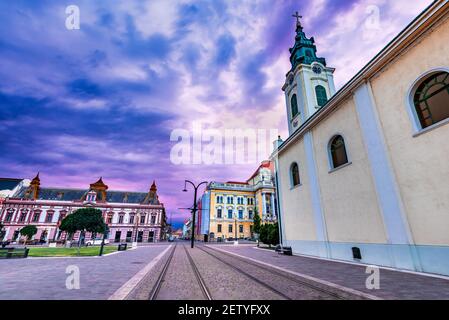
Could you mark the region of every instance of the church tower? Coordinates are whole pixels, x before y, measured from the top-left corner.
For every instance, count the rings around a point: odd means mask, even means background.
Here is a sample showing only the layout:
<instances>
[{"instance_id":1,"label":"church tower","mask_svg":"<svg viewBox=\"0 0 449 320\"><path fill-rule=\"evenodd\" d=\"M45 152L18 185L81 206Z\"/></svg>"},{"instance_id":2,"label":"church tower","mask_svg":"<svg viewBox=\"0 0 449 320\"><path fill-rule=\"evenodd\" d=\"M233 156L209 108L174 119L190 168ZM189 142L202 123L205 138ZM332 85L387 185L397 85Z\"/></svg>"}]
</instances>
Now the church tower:
<instances>
[{"instance_id":1,"label":"church tower","mask_svg":"<svg viewBox=\"0 0 449 320\"><path fill-rule=\"evenodd\" d=\"M293 17L297 18L296 29L296 34L294 46L290 50L290 60L292 68L286 75L286 81L282 89L285 93L288 119L289 135L291 135L309 118L318 110L326 104L330 97L335 94L335 87L333 78L334 68L326 67L326 59L317 57L317 50L315 44L314 38L307 38L303 30L300 20L301 16L297 12Z\"/></svg>"}]
</instances>

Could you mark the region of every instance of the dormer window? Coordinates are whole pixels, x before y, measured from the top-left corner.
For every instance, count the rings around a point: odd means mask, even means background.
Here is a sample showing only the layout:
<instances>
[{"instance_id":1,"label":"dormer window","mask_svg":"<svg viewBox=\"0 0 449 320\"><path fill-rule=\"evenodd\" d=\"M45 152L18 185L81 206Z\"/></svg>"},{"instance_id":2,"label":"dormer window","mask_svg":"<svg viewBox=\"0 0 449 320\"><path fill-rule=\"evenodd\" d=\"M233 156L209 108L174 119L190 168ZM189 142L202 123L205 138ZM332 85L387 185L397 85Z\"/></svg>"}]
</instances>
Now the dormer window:
<instances>
[{"instance_id":1,"label":"dormer window","mask_svg":"<svg viewBox=\"0 0 449 320\"><path fill-rule=\"evenodd\" d=\"M88 193L86 199L86 201L91 202L95 202L96 200L97 195L95 191L91 191L89 192Z\"/></svg>"}]
</instances>

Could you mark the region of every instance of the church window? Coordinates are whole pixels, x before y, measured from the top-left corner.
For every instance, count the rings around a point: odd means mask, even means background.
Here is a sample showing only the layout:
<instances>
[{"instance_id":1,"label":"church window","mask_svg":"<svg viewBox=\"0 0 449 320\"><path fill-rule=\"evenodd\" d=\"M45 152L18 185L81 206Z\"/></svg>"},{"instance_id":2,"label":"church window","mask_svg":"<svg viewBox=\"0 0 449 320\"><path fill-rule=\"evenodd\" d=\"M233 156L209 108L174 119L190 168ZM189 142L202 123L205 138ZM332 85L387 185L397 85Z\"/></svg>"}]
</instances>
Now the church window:
<instances>
[{"instance_id":1,"label":"church window","mask_svg":"<svg viewBox=\"0 0 449 320\"><path fill-rule=\"evenodd\" d=\"M449 73L445 72L439 72L434 74L433 74L427 78L419 85L414 93L413 100L414 106L422 129L426 128L432 125L449 118Z\"/></svg>"},{"instance_id":2,"label":"church window","mask_svg":"<svg viewBox=\"0 0 449 320\"><path fill-rule=\"evenodd\" d=\"M152 215L154 216L151 216L151 224L155 224L156 222L156 216Z\"/></svg>"},{"instance_id":3,"label":"church window","mask_svg":"<svg viewBox=\"0 0 449 320\"><path fill-rule=\"evenodd\" d=\"M315 87L315 90L317 99L317 103L319 107L321 107L325 106L328 100L326 90L323 86L319 85Z\"/></svg>"},{"instance_id":4,"label":"church window","mask_svg":"<svg viewBox=\"0 0 449 320\"><path fill-rule=\"evenodd\" d=\"M217 210L217 218L222 218L222 209L220 208L218 209Z\"/></svg>"},{"instance_id":5,"label":"church window","mask_svg":"<svg viewBox=\"0 0 449 320\"><path fill-rule=\"evenodd\" d=\"M122 215L119 216L119 221L118 222L119 224L123 224L124 216Z\"/></svg>"},{"instance_id":6,"label":"church window","mask_svg":"<svg viewBox=\"0 0 449 320\"><path fill-rule=\"evenodd\" d=\"M292 187L296 187L296 186L300 185L300 181L299 168L297 163L293 163L291 166L290 172L291 182Z\"/></svg>"},{"instance_id":7,"label":"church window","mask_svg":"<svg viewBox=\"0 0 449 320\"><path fill-rule=\"evenodd\" d=\"M329 148L331 164L332 169L338 168L339 167L348 163L348 159L345 144L344 138L342 136L338 135L339 136L336 136L331 140L329 144Z\"/></svg>"},{"instance_id":8,"label":"church window","mask_svg":"<svg viewBox=\"0 0 449 320\"><path fill-rule=\"evenodd\" d=\"M296 94L294 94L291 99L291 110L292 118L294 118L298 115L299 111L298 107L297 98Z\"/></svg>"},{"instance_id":9,"label":"church window","mask_svg":"<svg viewBox=\"0 0 449 320\"><path fill-rule=\"evenodd\" d=\"M233 215L233 211L234 210L230 209L228 211L228 219L232 219Z\"/></svg>"},{"instance_id":10,"label":"church window","mask_svg":"<svg viewBox=\"0 0 449 320\"><path fill-rule=\"evenodd\" d=\"M146 215L142 215L140 218L140 223L143 224L145 223Z\"/></svg>"},{"instance_id":11,"label":"church window","mask_svg":"<svg viewBox=\"0 0 449 320\"><path fill-rule=\"evenodd\" d=\"M26 212L22 212L20 218L19 222L20 220L20 222L24 222L26 218L27 213Z\"/></svg>"},{"instance_id":12,"label":"church window","mask_svg":"<svg viewBox=\"0 0 449 320\"><path fill-rule=\"evenodd\" d=\"M133 224L134 222L134 218L135 220L134 215L130 215L129 218L129 224Z\"/></svg>"}]
</instances>

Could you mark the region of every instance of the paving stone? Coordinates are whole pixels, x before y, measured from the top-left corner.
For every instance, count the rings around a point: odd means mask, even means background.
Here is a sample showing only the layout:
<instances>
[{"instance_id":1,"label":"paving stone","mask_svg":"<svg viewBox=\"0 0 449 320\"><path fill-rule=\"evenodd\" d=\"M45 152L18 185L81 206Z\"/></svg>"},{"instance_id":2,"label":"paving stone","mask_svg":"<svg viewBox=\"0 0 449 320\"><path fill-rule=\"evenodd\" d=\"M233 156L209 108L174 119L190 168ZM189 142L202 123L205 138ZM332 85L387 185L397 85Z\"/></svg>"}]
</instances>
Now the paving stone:
<instances>
[{"instance_id":1,"label":"paving stone","mask_svg":"<svg viewBox=\"0 0 449 320\"><path fill-rule=\"evenodd\" d=\"M130 250L116 254L100 257L65 258L25 259L0 259L0 299L14 300L29 299L71 299L78 300L107 299L119 288L131 278L140 270L167 247L163 245L158 246L142 246L135 250ZM67 280L66 268L71 265L78 266L80 271L80 290L68 290L65 285Z\"/></svg>"},{"instance_id":2,"label":"paving stone","mask_svg":"<svg viewBox=\"0 0 449 320\"><path fill-rule=\"evenodd\" d=\"M330 282L385 299L449 299L449 280L392 270L380 269L380 290L368 290L365 285L368 275L364 266L299 256L288 256L280 255L272 250L256 248L253 246L241 246L215 245L219 248L296 272Z\"/></svg>"}]
</instances>

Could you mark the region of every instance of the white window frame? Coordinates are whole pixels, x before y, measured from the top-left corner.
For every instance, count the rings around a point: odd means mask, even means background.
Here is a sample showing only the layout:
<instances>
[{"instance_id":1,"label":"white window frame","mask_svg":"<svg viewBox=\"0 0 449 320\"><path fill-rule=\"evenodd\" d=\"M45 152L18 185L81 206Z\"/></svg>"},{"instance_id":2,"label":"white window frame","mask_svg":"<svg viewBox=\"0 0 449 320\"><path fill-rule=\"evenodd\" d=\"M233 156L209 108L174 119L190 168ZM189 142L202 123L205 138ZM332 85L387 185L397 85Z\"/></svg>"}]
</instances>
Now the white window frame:
<instances>
[{"instance_id":1,"label":"white window frame","mask_svg":"<svg viewBox=\"0 0 449 320\"><path fill-rule=\"evenodd\" d=\"M409 88L406 95L405 99L405 103L408 115L412 124L413 134L414 137L434 129L443 125L449 123L449 118L446 119L425 128L422 127L414 104L414 96L417 89L421 83L431 76L436 73L445 72L449 73L449 67L438 67L429 70L421 74L413 83Z\"/></svg>"}]
</instances>

